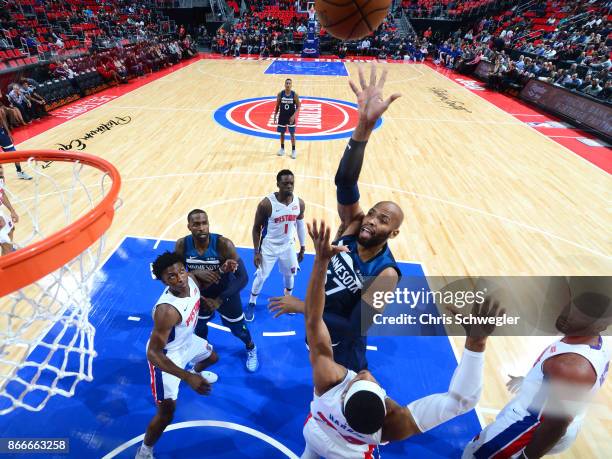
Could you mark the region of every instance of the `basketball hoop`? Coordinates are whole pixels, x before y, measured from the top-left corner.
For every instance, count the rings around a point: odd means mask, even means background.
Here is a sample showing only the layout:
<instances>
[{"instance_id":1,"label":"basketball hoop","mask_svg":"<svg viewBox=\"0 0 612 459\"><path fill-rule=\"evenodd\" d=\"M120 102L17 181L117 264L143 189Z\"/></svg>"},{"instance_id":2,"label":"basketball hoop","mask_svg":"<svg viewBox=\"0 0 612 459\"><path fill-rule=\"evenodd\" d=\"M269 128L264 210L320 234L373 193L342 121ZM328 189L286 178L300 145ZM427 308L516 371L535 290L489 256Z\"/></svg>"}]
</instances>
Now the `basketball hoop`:
<instances>
[{"instance_id":1,"label":"basketball hoop","mask_svg":"<svg viewBox=\"0 0 612 459\"><path fill-rule=\"evenodd\" d=\"M10 178L10 163L20 162L35 180L27 183L8 183L5 190L20 217L16 225L15 242L21 248L0 258L0 416L20 407L34 411L40 411L53 395L72 396L79 381L92 381L92 363L95 352L93 344L95 329L89 321L90 301L104 246L104 235L112 223L121 182L117 169L105 160L85 153L40 150L5 153L0 155L0 164L4 165L6 179Z\"/></svg>"}]
</instances>

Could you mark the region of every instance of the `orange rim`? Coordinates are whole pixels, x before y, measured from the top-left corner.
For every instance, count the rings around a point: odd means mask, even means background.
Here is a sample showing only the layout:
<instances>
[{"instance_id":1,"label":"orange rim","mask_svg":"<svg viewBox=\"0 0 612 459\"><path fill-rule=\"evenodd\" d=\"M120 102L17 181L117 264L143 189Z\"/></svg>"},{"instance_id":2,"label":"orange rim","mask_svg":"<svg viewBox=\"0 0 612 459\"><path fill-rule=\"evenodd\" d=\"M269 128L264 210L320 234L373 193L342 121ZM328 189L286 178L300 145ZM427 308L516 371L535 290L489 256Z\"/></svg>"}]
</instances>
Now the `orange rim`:
<instances>
[{"instance_id":1,"label":"orange rim","mask_svg":"<svg viewBox=\"0 0 612 459\"><path fill-rule=\"evenodd\" d=\"M59 269L88 248L106 232L112 223L115 211L115 205L121 185L121 178L117 169L109 162L101 158L88 154L69 151L36 150L0 153L0 163L25 162L31 158L40 161L78 162L95 168L108 174L113 182L105 197L90 211L64 228L41 240L0 258L0 297L20 289Z\"/></svg>"}]
</instances>

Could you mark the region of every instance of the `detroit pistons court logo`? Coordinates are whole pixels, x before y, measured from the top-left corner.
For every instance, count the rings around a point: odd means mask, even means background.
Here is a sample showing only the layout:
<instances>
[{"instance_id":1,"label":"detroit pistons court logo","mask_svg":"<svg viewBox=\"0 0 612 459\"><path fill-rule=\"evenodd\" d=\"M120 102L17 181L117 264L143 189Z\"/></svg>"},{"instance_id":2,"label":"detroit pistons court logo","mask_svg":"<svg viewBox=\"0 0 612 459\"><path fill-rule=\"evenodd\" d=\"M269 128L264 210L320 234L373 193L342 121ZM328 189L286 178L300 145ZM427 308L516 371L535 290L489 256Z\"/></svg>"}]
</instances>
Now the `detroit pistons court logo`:
<instances>
[{"instance_id":1,"label":"detroit pistons court logo","mask_svg":"<svg viewBox=\"0 0 612 459\"><path fill-rule=\"evenodd\" d=\"M301 141L328 140L346 138L350 137L357 124L358 118L357 104L335 99L315 97L300 97L301 106L296 121L296 139ZM276 139L280 136L277 132L277 126L274 122L274 111L276 104L276 97L263 97L259 98L244 99L227 104L217 109L214 114L214 119L224 127L239 133L266 138ZM375 129L379 128L382 122L380 118L375 125Z\"/></svg>"}]
</instances>

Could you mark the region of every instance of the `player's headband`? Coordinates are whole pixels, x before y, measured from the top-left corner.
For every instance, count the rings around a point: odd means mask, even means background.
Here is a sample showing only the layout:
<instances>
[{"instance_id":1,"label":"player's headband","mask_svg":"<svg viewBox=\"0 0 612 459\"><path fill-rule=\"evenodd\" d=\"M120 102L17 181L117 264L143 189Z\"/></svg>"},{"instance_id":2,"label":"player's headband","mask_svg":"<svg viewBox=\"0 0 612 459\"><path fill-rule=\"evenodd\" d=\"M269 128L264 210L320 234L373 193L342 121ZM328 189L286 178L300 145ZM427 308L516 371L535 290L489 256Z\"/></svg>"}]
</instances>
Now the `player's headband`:
<instances>
[{"instance_id":1,"label":"player's headband","mask_svg":"<svg viewBox=\"0 0 612 459\"><path fill-rule=\"evenodd\" d=\"M346 406L352 395L360 391L367 391L373 393L378 396L383 404L386 416L386 404L385 406L386 391L379 385L371 381L365 380L358 380L352 384L347 393L344 399L343 410L345 410Z\"/></svg>"}]
</instances>

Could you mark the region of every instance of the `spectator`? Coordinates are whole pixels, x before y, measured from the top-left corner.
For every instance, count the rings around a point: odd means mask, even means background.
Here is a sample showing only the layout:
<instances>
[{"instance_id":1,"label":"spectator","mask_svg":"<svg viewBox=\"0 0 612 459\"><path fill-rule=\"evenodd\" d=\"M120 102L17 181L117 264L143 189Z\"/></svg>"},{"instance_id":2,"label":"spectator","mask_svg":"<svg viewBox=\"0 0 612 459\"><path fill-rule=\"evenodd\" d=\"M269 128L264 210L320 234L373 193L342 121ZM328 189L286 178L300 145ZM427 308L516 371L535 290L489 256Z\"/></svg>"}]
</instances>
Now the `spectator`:
<instances>
[{"instance_id":1,"label":"spectator","mask_svg":"<svg viewBox=\"0 0 612 459\"><path fill-rule=\"evenodd\" d=\"M599 85L599 80L597 79L593 79L590 86L588 86L582 90L584 93L593 97L598 97L599 93L601 92L603 88Z\"/></svg>"},{"instance_id":2,"label":"spectator","mask_svg":"<svg viewBox=\"0 0 612 459\"><path fill-rule=\"evenodd\" d=\"M599 98L608 102L612 102L612 79L609 79L605 82L603 90L599 93Z\"/></svg>"},{"instance_id":3,"label":"spectator","mask_svg":"<svg viewBox=\"0 0 612 459\"><path fill-rule=\"evenodd\" d=\"M11 106L4 105L0 98L0 112L6 116L9 125L13 127L17 127L27 125L21 114L18 108ZM1 98L1 92L0 95Z\"/></svg>"},{"instance_id":4,"label":"spectator","mask_svg":"<svg viewBox=\"0 0 612 459\"><path fill-rule=\"evenodd\" d=\"M369 52L371 45L371 44L370 40L366 37L361 43L360 46L361 54L363 55L367 55Z\"/></svg>"},{"instance_id":5,"label":"spectator","mask_svg":"<svg viewBox=\"0 0 612 459\"><path fill-rule=\"evenodd\" d=\"M18 84L13 84L11 89L7 95L10 104L18 109L26 123L31 123L33 116L32 105L23 92Z\"/></svg>"},{"instance_id":6,"label":"spectator","mask_svg":"<svg viewBox=\"0 0 612 459\"><path fill-rule=\"evenodd\" d=\"M577 73L575 73L570 76L568 75L565 80L563 84L564 87L574 90L579 88L582 84L583 83L581 79L579 78Z\"/></svg>"},{"instance_id":7,"label":"spectator","mask_svg":"<svg viewBox=\"0 0 612 459\"><path fill-rule=\"evenodd\" d=\"M113 83L117 85L121 83L122 81L120 77L117 72L110 69L107 63L105 63L101 58L96 65L96 70L105 81Z\"/></svg>"},{"instance_id":8,"label":"spectator","mask_svg":"<svg viewBox=\"0 0 612 459\"><path fill-rule=\"evenodd\" d=\"M26 98L30 101L33 112L35 115L35 117L40 117L49 116L45 107L46 103L45 99L37 93L35 89L26 78L21 80L21 87L22 91L26 96Z\"/></svg>"}]
</instances>

